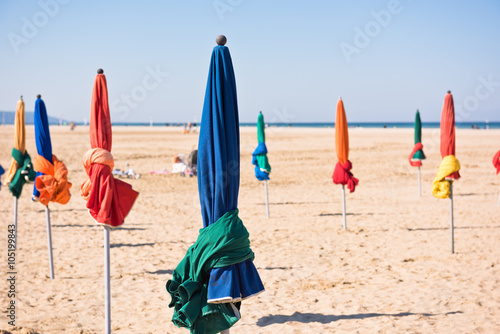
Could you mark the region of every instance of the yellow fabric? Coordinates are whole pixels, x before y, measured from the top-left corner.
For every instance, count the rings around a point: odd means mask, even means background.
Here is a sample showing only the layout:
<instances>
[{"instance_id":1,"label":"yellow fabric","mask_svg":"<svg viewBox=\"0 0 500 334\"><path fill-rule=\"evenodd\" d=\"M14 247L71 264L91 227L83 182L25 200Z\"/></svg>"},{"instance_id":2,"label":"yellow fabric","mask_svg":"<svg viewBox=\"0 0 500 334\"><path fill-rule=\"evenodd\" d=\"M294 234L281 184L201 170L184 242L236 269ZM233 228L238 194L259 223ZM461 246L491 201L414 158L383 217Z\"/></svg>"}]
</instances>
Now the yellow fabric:
<instances>
[{"instance_id":1,"label":"yellow fabric","mask_svg":"<svg viewBox=\"0 0 500 334\"><path fill-rule=\"evenodd\" d=\"M17 104L17 110L16 110L14 127L15 131L14 138L14 148L18 149L24 156L25 152L25 109L25 105L22 99L20 99ZM12 158L11 165L7 173L5 184L10 183L14 177L18 169L22 167L17 164L16 160Z\"/></svg>"},{"instance_id":2,"label":"yellow fabric","mask_svg":"<svg viewBox=\"0 0 500 334\"><path fill-rule=\"evenodd\" d=\"M448 180L445 180L446 177L451 174L460 170L460 164L454 155L448 155L443 158L438 170L438 172L432 184L432 192L434 197L439 198L450 198L450 184Z\"/></svg>"}]
</instances>

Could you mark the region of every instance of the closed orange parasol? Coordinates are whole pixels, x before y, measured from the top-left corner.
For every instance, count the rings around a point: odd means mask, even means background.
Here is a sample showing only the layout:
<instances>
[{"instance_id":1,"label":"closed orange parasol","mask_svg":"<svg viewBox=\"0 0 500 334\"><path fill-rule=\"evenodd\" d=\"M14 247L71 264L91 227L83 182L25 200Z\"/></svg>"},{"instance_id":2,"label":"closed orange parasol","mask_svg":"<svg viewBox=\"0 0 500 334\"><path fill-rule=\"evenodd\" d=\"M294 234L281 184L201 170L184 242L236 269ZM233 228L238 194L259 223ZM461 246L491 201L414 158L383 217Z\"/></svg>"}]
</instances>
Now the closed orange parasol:
<instances>
[{"instance_id":1,"label":"closed orange parasol","mask_svg":"<svg viewBox=\"0 0 500 334\"><path fill-rule=\"evenodd\" d=\"M352 166L351 162L349 160L349 146L348 125L342 99L340 97L337 104L335 128L336 138L335 142L338 161L335 167L332 177L334 183L343 185L342 186L343 216L343 225L345 230L346 228L345 191L345 186L346 184L351 193L354 192L359 180L353 176L351 172Z\"/></svg>"}]
</instances>

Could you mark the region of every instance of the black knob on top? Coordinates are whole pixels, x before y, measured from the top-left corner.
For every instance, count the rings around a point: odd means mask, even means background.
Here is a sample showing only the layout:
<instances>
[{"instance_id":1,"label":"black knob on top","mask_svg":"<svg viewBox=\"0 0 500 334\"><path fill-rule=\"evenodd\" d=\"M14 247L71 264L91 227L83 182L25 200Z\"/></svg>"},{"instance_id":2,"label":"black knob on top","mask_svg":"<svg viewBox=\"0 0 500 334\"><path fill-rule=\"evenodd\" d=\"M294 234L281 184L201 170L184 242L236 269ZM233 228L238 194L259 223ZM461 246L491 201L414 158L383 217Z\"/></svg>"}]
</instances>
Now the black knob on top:
<instances>
[{"instance_id":1,"label":"black knob on top","mask_svg":"<svg viewBox=\"0 0 500 334\"><path fill-rule=\"evenodd\" d=\"M451 94L451 91L449 90L446 92L449 94Z\"/></svg>"},{"instance_id":2,"label":"black knob on top","mask_svg":"<svg viewBox=\"0 0 500 334\"><path fill-rule=\"evenodd\" d=\"M220 45L224 46L227 42L227 38L223 35L219 35L218 37L217 35L216 42L219 46Z\"/></svg>"},{"instance_id":3,"label":"black knob on top","mask_svg":"<svg viewBox=\"0 0 500 334\"><path fill-rule=\"evenodd\" d=\"M38 93L37 98L41 98L41 95L39 94Z\"/></svg>"},{"instance_id":4,"label":"black knob on top","mask_svg":"<svg viewBox=\"0 0 500 334\"><path fill-rule=\"evenodd\" d=\"M99 68L97 71L98 74L103 74L104 72L102 68Z\"/></svg>"}]
</instances>

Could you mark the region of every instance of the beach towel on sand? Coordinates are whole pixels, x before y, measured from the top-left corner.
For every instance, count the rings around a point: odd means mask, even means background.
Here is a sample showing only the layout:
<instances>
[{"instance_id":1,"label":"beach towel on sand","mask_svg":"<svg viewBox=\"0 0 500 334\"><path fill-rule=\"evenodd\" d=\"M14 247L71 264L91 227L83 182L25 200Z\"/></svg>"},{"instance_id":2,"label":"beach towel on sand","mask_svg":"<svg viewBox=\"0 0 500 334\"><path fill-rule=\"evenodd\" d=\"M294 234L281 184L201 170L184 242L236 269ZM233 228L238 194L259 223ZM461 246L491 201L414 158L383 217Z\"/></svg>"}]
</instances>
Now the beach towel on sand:
<instances>
[{"instance_id":1,"label":"beach towel on sand","mask_svg":"<svg viewBox=\"0 0 500 334\"><path fill-rule=\"evenodd\" d=\"M235 209L226 213L214 223L200 230L196 243L189 248L184 258L173 272L173 278L166 283L166 288L172 299L168 307L174 307L173 322L177 327L187 327L193 334L212 333L217 333L229 328L239 320L239 303L207 304L207 293L210 271L214 268L219 268L254 259L254 254L250 248L249 234L238 215L239 210Z\"/></svg>"}]
</instances>

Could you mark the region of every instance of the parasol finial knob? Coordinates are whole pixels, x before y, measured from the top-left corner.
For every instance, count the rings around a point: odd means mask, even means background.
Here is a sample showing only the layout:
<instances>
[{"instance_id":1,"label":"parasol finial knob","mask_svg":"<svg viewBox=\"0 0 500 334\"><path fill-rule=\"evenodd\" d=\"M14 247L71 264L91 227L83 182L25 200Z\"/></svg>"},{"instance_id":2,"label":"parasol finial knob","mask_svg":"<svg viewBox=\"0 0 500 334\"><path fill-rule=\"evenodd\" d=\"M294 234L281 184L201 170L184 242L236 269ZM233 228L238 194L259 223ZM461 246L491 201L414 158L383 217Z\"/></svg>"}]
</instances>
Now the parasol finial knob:
<instances>
[{"instance_id":1,"label":"parasol finial knob","mask_svg":"<svg viewBox=\"0 0 500 334\"><path fill-rule=\"evenodd\" d=\"M342 100L342 97L340 95L339 100Z\"/></svg>"},{"instance_id":2,"label":"parasol finial knob","mask_svg":"<svg viewBox=\"0 0 500 334\"><path fill-rule=\"evenodd\" d=\"M449 90L446 92L449 94L451 94L451 91Z\"/></svg>"},{"instance_id":3,"label":"parasol finial knob","mask_svg":"<svg viewBox=\"0 0 500 334\"><path fill-rule=\"evenodd\" d=\"M39 94L38 93L37 98L41 98L41 95Z\"/></svg>"},{"instance_id":4,"label":"parasol finial knob","mask_svg":"<svg viewBox=\"0 0 500 334\"><path fill-rule=\"evenodd\" d=\"M20 97L21 101L23 99L23 95L21 95Z\"/></svg>"},{"instance_id":5,"label":"parasol finial knob","mask_svg":"<svg viewBox=\"0 0 500 334\"><path fill-rule=\"evenodd\" d=\"M227 43L227 38L223 35L219 35L218 37L217 35L216 42L217 44L223 46Z\"/></svg>"},{"instance_id":6,"label":"parasol finial knob","mask_svg":"<svg viewBox=\"0 0 500 334\"><path fill-rule=\"evenodd\" d=\"M99 68L97 71L98 74L103 74L104 72L102 68Z\"/></svg>"}]
</instances>

